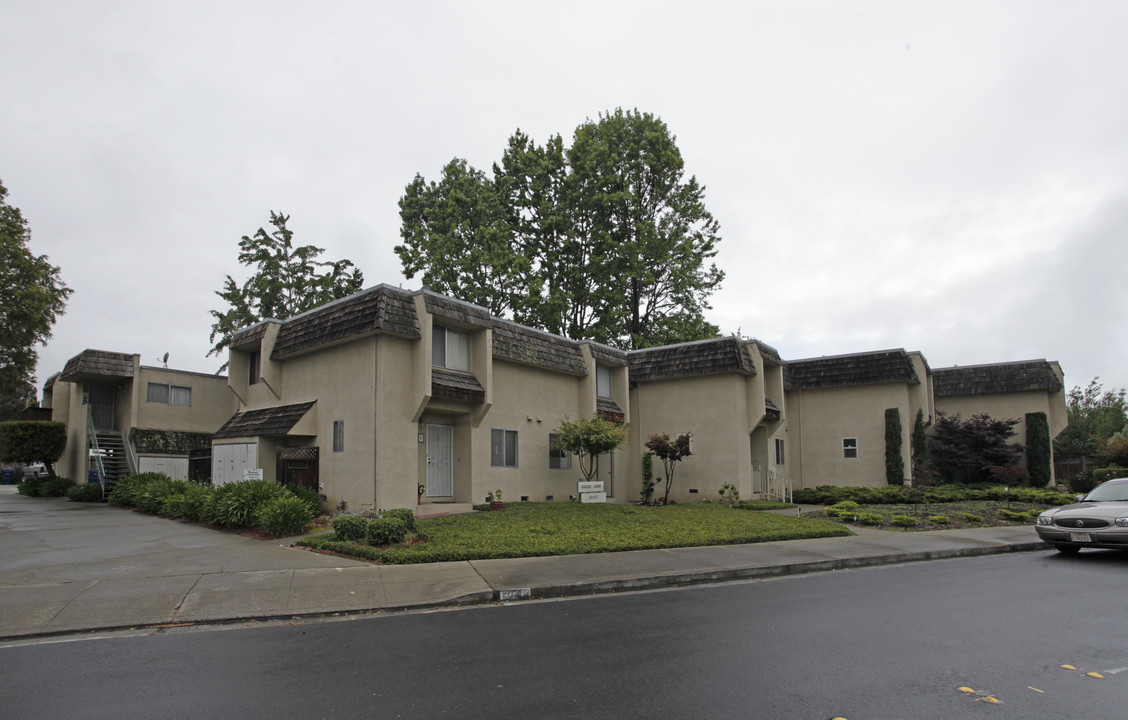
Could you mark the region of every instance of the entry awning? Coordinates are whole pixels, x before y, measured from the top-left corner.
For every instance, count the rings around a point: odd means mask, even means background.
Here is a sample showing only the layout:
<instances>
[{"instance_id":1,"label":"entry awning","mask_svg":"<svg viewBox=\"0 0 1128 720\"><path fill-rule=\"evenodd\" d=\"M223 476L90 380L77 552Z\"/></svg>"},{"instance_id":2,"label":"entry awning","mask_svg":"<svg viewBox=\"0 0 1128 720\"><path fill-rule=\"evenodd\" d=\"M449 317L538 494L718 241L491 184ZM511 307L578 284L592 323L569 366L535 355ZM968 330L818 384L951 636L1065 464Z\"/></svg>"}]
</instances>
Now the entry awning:
<instances>
[{"instance_id":1,"label":"entry awning","mask_svg":"<svg viewBox=\"0 0 1128 720\"><path fill-rule=\"evenodd\" d=\"M239 412L227 421L214 435L215 439L242 437L297 435L311 435L315 432L291 433L297 424L309 415L316 401ZM311 422L302 424L313 427L312 417Z\"/></svg>"},{"instance_id":2,"label":"entry awning","mask_svg":"<svg viewBox=\"0 0 1128 720\"><path fill-rule=\"evenodd\" d=\"M434 367L432 371L432 397L480 403L485 402L485 390L475 377L470 374L450 371L445 369Z\"/></svg>"},{"instance_id":3,"label":"entry awning","mask_svg":"<svg viewBox=\"0 0 1128 720\"><path fill-rule=\"evenodd\" d=\"M604 398L597 398L597 414L609 422L622 423L625 419L625 415L621 408L614 401Z\"/></svg>"}]
</instances>

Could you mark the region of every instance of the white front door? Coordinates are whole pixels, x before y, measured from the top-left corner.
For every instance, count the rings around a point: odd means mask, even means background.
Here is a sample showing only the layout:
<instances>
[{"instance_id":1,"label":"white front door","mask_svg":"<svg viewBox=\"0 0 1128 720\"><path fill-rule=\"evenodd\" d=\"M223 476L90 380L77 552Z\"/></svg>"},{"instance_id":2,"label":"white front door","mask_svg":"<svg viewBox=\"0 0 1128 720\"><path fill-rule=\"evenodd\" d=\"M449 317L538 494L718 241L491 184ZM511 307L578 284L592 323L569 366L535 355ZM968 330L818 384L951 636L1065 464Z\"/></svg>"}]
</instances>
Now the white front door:
<instances>
[{"instance_id":1,"label":"white front door","mask_svg":"<svg viewBox=\"0 0 1128 720\"><path fill-rule=\"evenodd\" d=\"M453 427L448 425L428 424L426 428L427 432L427 440L426 444L427 460L426 491L427 497L453 497L453 470L452 466L453 446Z\"/></svg>"}]
</instances>

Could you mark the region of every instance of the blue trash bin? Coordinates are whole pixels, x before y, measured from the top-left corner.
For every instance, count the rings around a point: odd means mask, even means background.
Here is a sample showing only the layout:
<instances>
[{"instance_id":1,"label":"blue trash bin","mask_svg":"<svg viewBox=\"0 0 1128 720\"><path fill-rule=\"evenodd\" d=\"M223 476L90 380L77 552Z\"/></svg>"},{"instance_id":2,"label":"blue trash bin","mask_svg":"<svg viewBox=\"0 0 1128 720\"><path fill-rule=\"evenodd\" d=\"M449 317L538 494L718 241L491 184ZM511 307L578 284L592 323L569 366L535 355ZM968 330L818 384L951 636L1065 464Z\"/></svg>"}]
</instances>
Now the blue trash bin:
<instances>
[{"instance_id":1,"label":"blue trash bin","mask_svg":"<svg viewBox=\"0 0 1128 720\"><path fill-rule=\"evenodd\" d=\"M97 469L91 469L88 474L88 483L95 484L99 484L100 481Z\"/></svg>"},{"instance_id":2,"label":"blue trash bin","mask_svg":"<svg viewBox=\"0 0 1128 720\"><path fill-rule=\"evenodd\" d=\"M0 484L16 484L15 474L15 470L10 468L0 469Z\"/></svg>"}]
</instances>

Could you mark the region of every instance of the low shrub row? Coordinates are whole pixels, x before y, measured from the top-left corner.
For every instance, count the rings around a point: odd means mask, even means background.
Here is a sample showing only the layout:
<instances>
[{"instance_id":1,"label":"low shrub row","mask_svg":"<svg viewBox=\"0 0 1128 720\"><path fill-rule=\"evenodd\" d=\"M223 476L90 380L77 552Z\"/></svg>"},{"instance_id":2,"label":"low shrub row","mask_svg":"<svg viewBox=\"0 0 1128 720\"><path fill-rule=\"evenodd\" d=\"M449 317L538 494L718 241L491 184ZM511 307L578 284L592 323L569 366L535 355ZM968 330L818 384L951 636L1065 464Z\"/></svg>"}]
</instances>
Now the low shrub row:
<instances>
[{"instance_id":1,"label":"low shrub row","mask_svg":"<svg viewBox=\"0 0 1128 720\"><path fill-rule=\"evenodd\" d=\"M62 497L67 495L69 489L75 486L75 481L66 478L56 477L54 478L31 478L17 485L17 492L29 497Z\"/></svg>"},{"instance_id":2,"label":"low shrub row","mask_svg":"<svg viewBox=\"0 0 1128 720\"><path fill-rule=\"evenodd\" d=\"M77 502L101 502L103 498L102 485L98 483L85 483L72 486L66 491L66 496L69 500Z\"/></svg>"},{"instance_id":3,"label":"low shrub row","mask_svg":"<svg viewBox=\"0 0 1128 720\"><path fill-rule=\"evenodd\" d=\"M1073 503L1072 496L1048 488L1011 487L1008 492L1005 486L959 485L950 484L917 488L891 486L875 487L844 487L824 485L811 489L796 490L793 494L794 503L833 505L847 500L862 505L946 503L970 501L1010 501L1031 503L1048 506L1054 506Z\"/></svg>"},{"instance_id":4,"label":"low shrub row","mask_svg":"<svg viewBox=\"0 0 1128 720\"><path fill-rule=\"evenodd\" d=\"M335 518L332 522L336 540L353 543L364 543L368 545L384 547L401 543L409 533L417 532L413 510L402 508L386 510L381 517L370 519L360 515L346 515Z\"/></svg>"},{"instance_id":5,"label":"low shrub row","mask_svg":"<svg viewBox=\"0 0 1128 720\"><path fill-rule=\"evenodd\" d=\"M109 503L194 522L204 522L232 529L254 528L269 536L298 534L320 514L320 497L314 492L305 488L292 488L267 480L230 483L216 487L183 480L174 480L160 473L139 473L120 479L108 498Z\"/></svg>"}]
</instances>

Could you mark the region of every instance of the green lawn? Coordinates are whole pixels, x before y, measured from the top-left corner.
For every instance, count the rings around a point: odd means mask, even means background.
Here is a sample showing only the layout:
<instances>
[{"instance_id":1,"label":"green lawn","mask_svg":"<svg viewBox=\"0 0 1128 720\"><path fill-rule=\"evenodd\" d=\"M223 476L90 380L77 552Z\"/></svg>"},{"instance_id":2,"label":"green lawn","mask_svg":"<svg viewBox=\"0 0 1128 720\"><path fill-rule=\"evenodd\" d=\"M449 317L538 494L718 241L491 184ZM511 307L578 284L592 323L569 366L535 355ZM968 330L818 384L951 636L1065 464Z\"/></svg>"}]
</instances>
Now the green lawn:
<instances>
[{"instance_id":1,"label":"green lawn","mask_svg":"<svg viewBox=\"0 0 1128 720\"><path fill-rule=\"evenodd\" d=\"M336 541L332 533L305 539L298 544L391 564L397 564L577 554L662 548L718 545L852 535L851 531L836 522L730 509L718 504L691 504L663 507L562 503L508 503L503 511L417 520L417 532L404 543L386 548Z\"/></svg>"}]
</instances>

